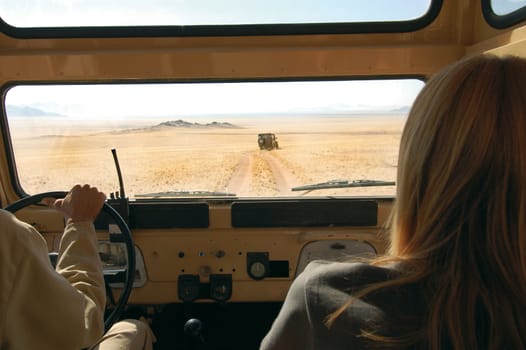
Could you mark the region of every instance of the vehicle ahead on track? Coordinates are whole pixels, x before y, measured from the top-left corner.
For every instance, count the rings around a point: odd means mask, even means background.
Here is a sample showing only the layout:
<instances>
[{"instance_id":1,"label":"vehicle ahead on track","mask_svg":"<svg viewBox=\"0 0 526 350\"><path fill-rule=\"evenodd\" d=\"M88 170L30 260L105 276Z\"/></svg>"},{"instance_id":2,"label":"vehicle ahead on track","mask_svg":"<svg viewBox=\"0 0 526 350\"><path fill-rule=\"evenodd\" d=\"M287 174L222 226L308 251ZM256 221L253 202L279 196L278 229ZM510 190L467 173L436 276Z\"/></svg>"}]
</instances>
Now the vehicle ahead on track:
<instances>
[{"instance_id":1,"label":"vehicle ahead on track","mask_svg":"<svg viewBox=\"0 0 526 350\"><path fill-rule=\"evenodd\" d=\"M81 6L104 6L105 2L79 1L61 8L57 1L33 0L35 6L0 0L0 90L2 94L0 156L0 200L3 208L23 197L43 192L67 190L77 183L90 183L108 194L108 203L124 216L136 247L135 281L122 317L143 317L150 321L157 337L156 350L197 348L232 349L256 349L276 316L294 278L314 259L334 260L383 254L388 246L383 234L395 199L398 150L401 132L411 104L429 76L447 65L473 54L485 53L526 55L526 1L486 0L449 1L437 0L391 0L364 2L352 9L354 1L318 1L299 6L279 0L277 8L254 8L239 0L233 9L223 9L224 2L210 1L208 5L189 10L190 2L159 2L158 11L150 13L146 7L85 8ZM123 289L128 254L113 220L102 213L96 224L100 240L99 249L108 283L109 302L117 299ZM64 225L61 215L37 204L17 211L16 215L35 226L46 239L50 253L56 251ZM110 149L118 150L122 174L117 177ZM194 319L188 327L203 331L185 333L185 323ZM257 134L259 148L280 152L261 152L254 147Z\"/></svg>"},{"instance_id":2,"label":"vehicle ahead on track","mask_svg":"<svg viewBox=\"0 0 526 350\"><path fill-rule=\"evenodd\" d=\"M279 146L276 135L272 133L261 133L259 134L258 135L258 145L261 150L265 149L268 150L279 149Z\"/></svg>"}]
</instances>

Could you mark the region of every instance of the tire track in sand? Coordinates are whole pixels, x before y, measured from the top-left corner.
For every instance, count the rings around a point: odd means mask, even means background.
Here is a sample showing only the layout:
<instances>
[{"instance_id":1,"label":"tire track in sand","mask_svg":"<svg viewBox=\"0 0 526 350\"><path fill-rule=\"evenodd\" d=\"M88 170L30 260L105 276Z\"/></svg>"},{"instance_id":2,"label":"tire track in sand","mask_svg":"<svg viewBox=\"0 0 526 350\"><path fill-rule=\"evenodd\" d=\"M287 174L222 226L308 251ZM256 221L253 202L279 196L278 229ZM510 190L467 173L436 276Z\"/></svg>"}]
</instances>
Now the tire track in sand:
<instances>
[{"instance_id":1,"label":"tire track in sand","mask_svg":"<svg viewBox=\"0 0 526 350\"><path fill-rule=\"evenodd\" d=\"M228 192L236 194L238 196L244 196L248 195L250 188L250 174L252 173L253 163L252 155L246 152L242 157L238 163L235 170L230 179L228 183L227 190Z\"/></svg>"},{"instance_id":2,"label":"tire track in sand","mask_svg":"<svg viewBox=\"0 0 526 350\"><path fill-rule=\"evenodd\" d=\"M298 183L296 178L282 162L269 151L256 151L243 155L238 163L234 172L232 175L228 184L228 191L234 193L238 196L276 195L287 196L292 194L291 188Z\"/></svg>"},{"instance_id":3,"label":"tire track in sand","mask_svg":"<svg viewBox=\"0 0 526 350\"><path fill-rule=\"evenodd\" d=\"M287 169L283 163L270 152L262 152L262 158L265 159L271 170L274 178L277 191L281 195L291 195L292 193L291 189L297 182L295 176Z\"/></svg>"}]
</instances>

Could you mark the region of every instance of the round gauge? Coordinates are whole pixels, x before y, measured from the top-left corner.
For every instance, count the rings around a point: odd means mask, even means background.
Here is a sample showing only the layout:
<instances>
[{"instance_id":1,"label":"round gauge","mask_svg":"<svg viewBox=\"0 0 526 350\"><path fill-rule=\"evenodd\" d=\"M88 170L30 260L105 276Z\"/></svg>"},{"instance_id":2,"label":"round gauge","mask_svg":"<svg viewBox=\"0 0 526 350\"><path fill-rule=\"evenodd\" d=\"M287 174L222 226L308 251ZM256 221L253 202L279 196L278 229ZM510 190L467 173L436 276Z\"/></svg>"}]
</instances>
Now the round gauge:
<instances>
[{"instance_id":1,"label":"round gauge","mask_svg":"<svg viewBox=\"0 0 526 350\"><path fill-rule=\"evenodd\" d=\"M267 273L267 268L265 264L263 262L259 261L253 261L249 267L249 273L252 278L257 279L261 279L265 277Z\"/></svg>"}]
</instances>

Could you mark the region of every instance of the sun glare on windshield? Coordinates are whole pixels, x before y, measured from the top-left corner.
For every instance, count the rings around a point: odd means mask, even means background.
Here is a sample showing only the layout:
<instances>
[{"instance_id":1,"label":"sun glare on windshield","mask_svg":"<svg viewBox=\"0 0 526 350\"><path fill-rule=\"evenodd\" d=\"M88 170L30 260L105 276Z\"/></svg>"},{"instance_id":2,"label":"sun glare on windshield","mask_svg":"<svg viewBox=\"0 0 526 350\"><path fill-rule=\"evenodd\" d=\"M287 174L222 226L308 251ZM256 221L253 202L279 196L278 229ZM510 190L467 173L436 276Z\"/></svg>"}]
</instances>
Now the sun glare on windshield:
<instances>
[{"instance_id":1,"label":"sun glare on windshield","mask_svg":"<svg viewBox=\"0 0 526 350\"><path fill-rule=\"evenodd\" d=\"M16 168L21 188L28 193L66 189L77 183L85 183L87 179L107 193L118 191L118 181L111 150L117 150L127 195L137 198L203 197L266 197L394 195L399 142L401 133L409 108L424 83L417 80L399 80L296 82L141 84L127 85L59 85L16 86L7 92L5 103Z\"/></svg>"}]
</instances>

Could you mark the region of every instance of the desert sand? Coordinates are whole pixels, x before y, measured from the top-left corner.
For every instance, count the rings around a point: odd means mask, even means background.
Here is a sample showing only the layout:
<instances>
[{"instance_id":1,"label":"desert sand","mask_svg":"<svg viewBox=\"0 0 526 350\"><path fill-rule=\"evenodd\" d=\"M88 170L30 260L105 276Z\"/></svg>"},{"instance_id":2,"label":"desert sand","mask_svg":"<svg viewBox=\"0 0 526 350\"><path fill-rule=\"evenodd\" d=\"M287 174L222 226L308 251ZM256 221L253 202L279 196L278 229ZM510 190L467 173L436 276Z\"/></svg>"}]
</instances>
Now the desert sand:
<instances>
[{"instance_id":1,"label":"desert sand","mask_svg":"<svg viewBox=\"0 0 526 350\"><path fill-rule=\"evenodd\" d=\"M170 191L213 191L233 193L242 197L394 195L395 187L344 188L312 191L291 191L292 187L338 179L352 180L363 179L394 181L396 177L398 149L405 115L355 115L351 116L325 116L305 118L286 116L239 118L218 120L234 124L236 128L208 127L151 127L160 122L151 120L73 122L69 120L12 118L9 123L18 175L22 188L28 193L68 189L76 183L91 183L107 193L118 191L118 180L111 152L112 147L117 150L127 193L131 197L141 194ZM271 151L260 150L257 144L257 133L275 132L281 149Z\"/></svg>"}]
</instances>

